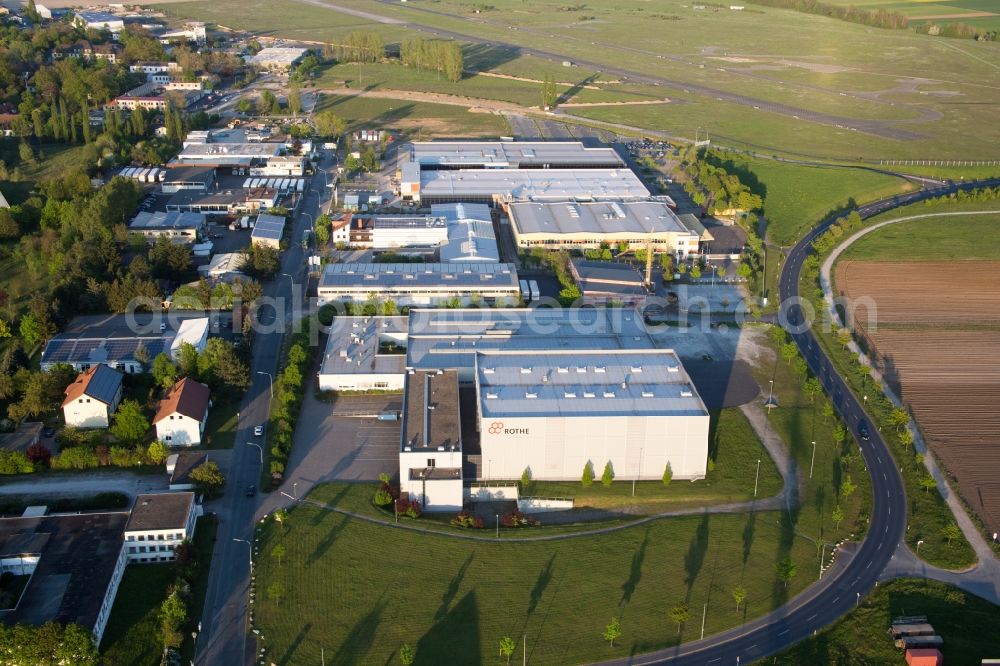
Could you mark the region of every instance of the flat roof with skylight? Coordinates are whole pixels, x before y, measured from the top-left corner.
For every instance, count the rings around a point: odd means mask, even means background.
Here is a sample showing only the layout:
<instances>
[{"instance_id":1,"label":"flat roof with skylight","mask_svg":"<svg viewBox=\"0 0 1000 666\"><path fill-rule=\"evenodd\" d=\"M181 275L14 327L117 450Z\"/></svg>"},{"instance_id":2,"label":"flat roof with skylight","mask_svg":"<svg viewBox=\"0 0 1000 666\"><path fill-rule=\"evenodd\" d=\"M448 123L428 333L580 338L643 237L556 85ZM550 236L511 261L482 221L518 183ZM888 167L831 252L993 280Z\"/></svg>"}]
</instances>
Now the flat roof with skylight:
<instances>
[{"instance_id":1,"label":"flat roof with skylight","mask_svg":"<svg viewBox=\"0 0 1000 666\"><path fill-rule=\"evenodd\" d=\"M675 353L670 350L576 350L572 351L532 350L479 350L476 355L476 377L482 418L545 416L706 416L707 411Z\"/></svg>"},{"instance_id":2,"label":"flat roof with skylight","mask_svg":"<svg viewBox=\"0 0 1000 666\"><path fill-rule=\"evenodd\" d=\"M430 141L411 143L411 159L424 167L464 167L519 168L569 166L581 168L589 165L609 168L624 165L624 161L614 149L608 146L587 146L579 141Z\"/></svg>"},{"instance_id":3,"label":"flat roof with skylight","mask_svg":"<svg viewBox=\"0 0 1000 666\"><path fill-rule=\"evenodd\" d=\"M488 169L427 170L421 172L420 201L460 201L470 199L480 201L502 201L577 200L581 201L643 199L650 197L650 192L636 175L628 168L562 169L532 169L524 170Z\"/></svg>"}]
</instances>

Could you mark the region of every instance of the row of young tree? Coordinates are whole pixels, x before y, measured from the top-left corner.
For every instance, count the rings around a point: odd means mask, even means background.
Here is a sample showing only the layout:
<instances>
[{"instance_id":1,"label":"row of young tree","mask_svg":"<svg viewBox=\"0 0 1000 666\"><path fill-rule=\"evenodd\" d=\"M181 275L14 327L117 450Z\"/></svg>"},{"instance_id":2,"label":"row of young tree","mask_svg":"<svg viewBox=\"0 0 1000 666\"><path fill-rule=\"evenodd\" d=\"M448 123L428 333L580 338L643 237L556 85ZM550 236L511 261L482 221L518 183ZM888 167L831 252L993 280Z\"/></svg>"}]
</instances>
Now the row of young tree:
<instances>
[{"instance_id":1,"label":"row of young tree","mask_svg":"<svg viewBox=\"0 0 1000 666\"><path fill-rule=\"evenodd\" d=\"M402 42L400 49L400 59L403 65L415 68L419 71L427 70L434 71L444 75L447 80L454 82L459 81L462 77L464 69L464 58L460 44L454 41L432 40L414 38Z\"/></svg>"}]
</instances>

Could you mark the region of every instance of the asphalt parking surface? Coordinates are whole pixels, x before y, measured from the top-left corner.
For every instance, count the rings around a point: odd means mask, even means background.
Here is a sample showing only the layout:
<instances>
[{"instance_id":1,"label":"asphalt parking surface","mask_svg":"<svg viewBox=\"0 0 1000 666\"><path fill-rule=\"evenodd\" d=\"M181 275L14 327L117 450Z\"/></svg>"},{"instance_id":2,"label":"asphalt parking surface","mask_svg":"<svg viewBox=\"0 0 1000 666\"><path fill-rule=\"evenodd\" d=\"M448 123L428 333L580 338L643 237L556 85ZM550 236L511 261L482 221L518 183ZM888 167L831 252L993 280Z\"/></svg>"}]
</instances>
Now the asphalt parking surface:
<instances>
[{"instance_id":1,"label":"asphalt parking surface","mask_svg":"<svg viewBox=\"0 0 1000 666\"><path fill-rule=\"evenodd\" d=\"M397 395L342 396L332 403L318 401L310 390L304 400L295 434L292 456L286 478L298 478L308 483L376 480L381 472L396 473L398 466L400 422L379 421L376 415L385 410L400 410L402 397Z\"/></svg>"}]
</instances>

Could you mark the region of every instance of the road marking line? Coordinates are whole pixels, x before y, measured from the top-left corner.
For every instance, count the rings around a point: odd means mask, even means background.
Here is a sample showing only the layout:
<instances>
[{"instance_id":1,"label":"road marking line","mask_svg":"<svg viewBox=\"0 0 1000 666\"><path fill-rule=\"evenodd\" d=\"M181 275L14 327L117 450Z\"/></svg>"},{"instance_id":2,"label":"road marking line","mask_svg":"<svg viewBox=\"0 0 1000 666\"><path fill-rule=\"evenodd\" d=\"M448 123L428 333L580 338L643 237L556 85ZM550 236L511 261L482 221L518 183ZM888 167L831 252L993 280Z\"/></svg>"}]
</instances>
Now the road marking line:
<instances>
[{"instance_id":1,"label":"road marking line","mask_svg":"<svg viewBox=\"0 0 1000 666\"><path fill-rule=\"evenodd\" d=\"M783 636L788 633L789 633L790 630L786 629L784 631L780 632L779 631L778 637Z\"/></svg>"},{"instance_id":2,"label":"road marking line","mask_svg":"<svg viewBox=\"0 0 1000 666\"><path fill-rule=\"evenodd\" d=\"M807 622L811 622L813 619L817 617L816 613L815 615L814 613L813 615L808 618L807 617Z\"/></svg>"}]
</instances>

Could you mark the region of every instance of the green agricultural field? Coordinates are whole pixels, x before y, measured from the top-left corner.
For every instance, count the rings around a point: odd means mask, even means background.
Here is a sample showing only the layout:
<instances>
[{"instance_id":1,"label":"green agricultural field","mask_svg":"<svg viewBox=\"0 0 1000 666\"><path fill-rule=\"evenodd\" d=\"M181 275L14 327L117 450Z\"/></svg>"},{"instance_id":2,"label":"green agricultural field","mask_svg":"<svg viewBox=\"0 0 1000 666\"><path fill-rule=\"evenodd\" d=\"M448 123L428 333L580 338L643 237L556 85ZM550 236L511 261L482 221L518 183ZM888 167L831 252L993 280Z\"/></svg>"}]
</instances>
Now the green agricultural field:
<instances>
[{"instance_id":1,"label":"green agricultural field","mask_svg":"<svg viewBox=\"0 0 1000 666\"><path fill-rule=\"evenodd\" d=\"M802 664L827 664L831 666L845 666L851 664L903 664L901 651L895 648L887 632L893 617L908 615L926 615L938 635L944 639L943 651L949 664L979 664L983 659L996 656L995 627L998 607L978 597L946 584L928 580L902 579L882 584L860 604L859 608L830 628L765 662L782 666L798 666Z\"/></svg>"},{"instance_id":2,"label":"green agricultural field","mask_svg":"<svg viewBox=\"0 0 1000 666\"><path fill-rule=\"evenodd\" d=\"M366 127L384 127L403 132L415 139L443 136L458 137L495 137L510 134L510 127L501 115L486 112L482 113L474 112L460 106L351 95L324 95L316 110L330 110L347 121L350 130Z\"/></svg>"},{"instance_id":3,"label":"green agricultural field","mask_svg":"<svg viewBox=\"0 0 1000 666\"><path fill-rule=\"evenodd\" d=\"M868 9L897 12L909 17L911 25L934 24L942 26L958 23L965 24L986 30L1000 30L1000 7L992 0L960 0L933 2L925 0L829 0L832 5L851 5Z\"/></svg>"},{"instance_id":4,"label":"green agricultural field","mask_svg":"<svg viewBox=\"0 0 1000 666\"><path fill-rule=\"evenodd\" d=\"M736 408L728 408L712 414L710 438L714 469L710 470L705 479L697 481L673 481L666 487L659 481L645 481L636 484L634 497L630 480L623 473L609 488L600 483L601 468L594 471L598 478L590 487L584 487L578 482L533 482L522 494L546 497L572 497L579 508L616 509L627 507L639 508L642 513L652 513L692 506L704 506L729 502L748 501L753 499L753 484L757 461L761 461L758 497L771 497L782 490L782 482L780 474L743 414Z\"/></svg>"},{"instance_id":5,"label":"green agricultural field","mask_svg":"<svg viewBox=\"0 0 1000 666\"><path fill-rule=\"evenodd\" d=\"M919 219L888 226L863 237L849 247L840 258L846 260L904 261L1000 260L1000 202L978 203L978 209L995 208L999 213L991 214ZM918 206L909 214L920 214ZM956 226L961 227L961 232L956 234Z\"/></svg>"},{"instance_id":6,"label":"green agricultural field","mask_svg":"<svg viewBox=\"0 0 1000 666\"><path fill-rule=\"evenodd\" d=\"M416 664L482 664L495 660L500 638L507 634L519 640L514 660L522 660L520 637L527 635L528 662L535 664L569 664L621 657L698 638L702 605L707 603L706 634L715 633L772 609L816 579L819 557L812 544L778 527L778 514L695 516L656 521L607 534L536 543L490 539L490 530L474 532L487 537L484 543L396 529L390 524L374 524L305 504L293 509L286 529L271 521L260 530L256 614L269 661L292 665L318 663L323 648L330 663L396 663L399 648L406 642L416 649ZM787 590L777 578L774 561L788 554L797 568ZM669 608L687 602L693 617L681 630L667 618ZM601 636L611 617L621 618L622 636L613 649ZM747 590L746 605L737 612L730 594L740 584ZM350 487L325 486L318 489L333 502ZM526 533L548 534L546 527L522 528ZM286 551L280 559L272 553L279 543Z\"/></svg>"}]
</instances>

